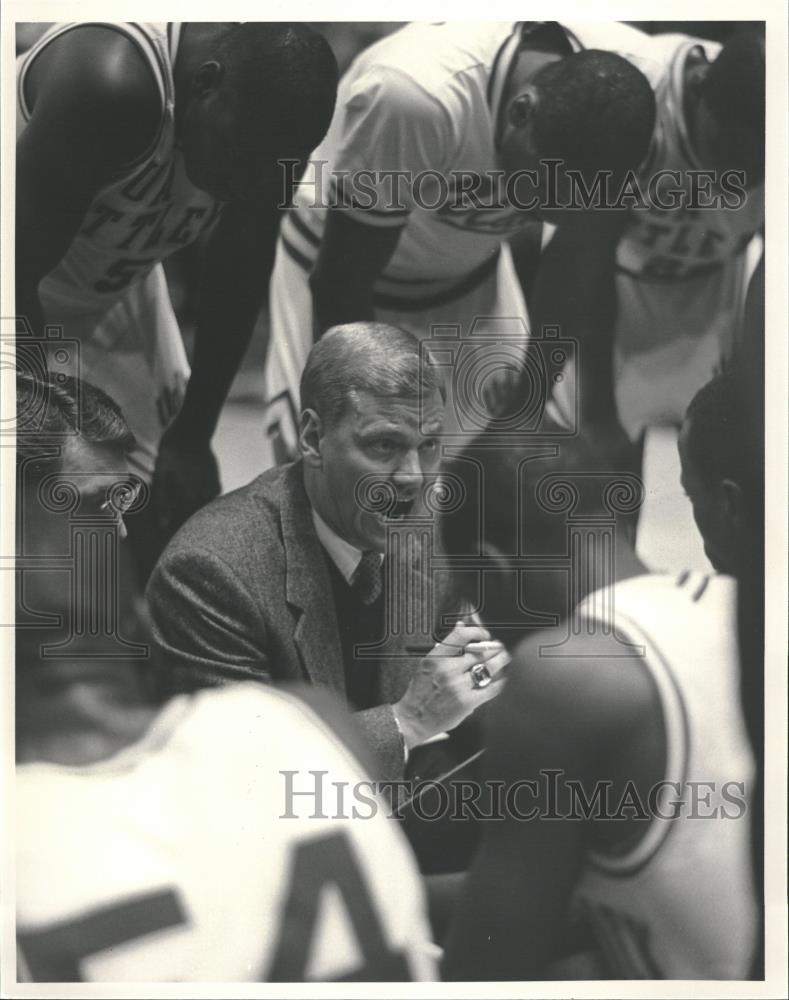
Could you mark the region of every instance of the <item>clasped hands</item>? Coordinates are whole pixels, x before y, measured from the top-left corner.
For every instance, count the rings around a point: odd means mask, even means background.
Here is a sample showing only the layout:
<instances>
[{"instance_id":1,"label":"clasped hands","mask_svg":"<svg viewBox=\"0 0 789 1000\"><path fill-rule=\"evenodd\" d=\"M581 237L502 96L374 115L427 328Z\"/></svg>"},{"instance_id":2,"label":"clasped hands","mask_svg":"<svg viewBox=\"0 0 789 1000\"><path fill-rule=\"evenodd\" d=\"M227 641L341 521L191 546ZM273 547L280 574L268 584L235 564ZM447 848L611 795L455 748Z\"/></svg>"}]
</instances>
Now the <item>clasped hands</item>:
<instances>
[{"instance_id":1,"label":"clasped hands","mask_svg":"<svg viewBox=\"0 0 789 1000\"><path fill-rule=\"evenodd\" d=\"M502 643L492 639L487 629L479 623L459 621L448 636L423 657L402 698L392 706L408 751L439 734L453 729L482 704L499 694L506 678L501 673L511 660Z\"/></svg>"}]
</instances>

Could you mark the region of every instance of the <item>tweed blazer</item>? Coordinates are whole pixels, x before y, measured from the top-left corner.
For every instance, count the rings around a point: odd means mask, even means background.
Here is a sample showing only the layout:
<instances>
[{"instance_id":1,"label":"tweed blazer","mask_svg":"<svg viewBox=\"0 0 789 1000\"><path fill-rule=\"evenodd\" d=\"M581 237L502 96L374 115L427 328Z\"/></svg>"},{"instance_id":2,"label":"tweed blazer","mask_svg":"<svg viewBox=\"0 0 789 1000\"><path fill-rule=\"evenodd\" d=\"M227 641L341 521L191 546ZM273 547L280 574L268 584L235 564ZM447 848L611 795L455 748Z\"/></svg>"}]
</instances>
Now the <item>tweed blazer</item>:
<instances>
[{"instance_id":1,"label":"tweed blazer","mask_svg":"<svg viewBox=\"0 0 789 1000\"><path fill-rule=\"evenodd\" d=\"M262 682L304 682L328 688L345 699L345 675L333 596L325 554L317 536L304 486L301 462L270 469L244 487L214 500L190 519L170 542L152 573L146 593L152 621L154 647L169 690L175 692L252 678ZM391 705L403 695L421 655L410 651L406 636L389 641L377 667L380 706L354 713L378 764L378 779L393 780L403 776L405 750Z\"/></svg>"}]
</instances>

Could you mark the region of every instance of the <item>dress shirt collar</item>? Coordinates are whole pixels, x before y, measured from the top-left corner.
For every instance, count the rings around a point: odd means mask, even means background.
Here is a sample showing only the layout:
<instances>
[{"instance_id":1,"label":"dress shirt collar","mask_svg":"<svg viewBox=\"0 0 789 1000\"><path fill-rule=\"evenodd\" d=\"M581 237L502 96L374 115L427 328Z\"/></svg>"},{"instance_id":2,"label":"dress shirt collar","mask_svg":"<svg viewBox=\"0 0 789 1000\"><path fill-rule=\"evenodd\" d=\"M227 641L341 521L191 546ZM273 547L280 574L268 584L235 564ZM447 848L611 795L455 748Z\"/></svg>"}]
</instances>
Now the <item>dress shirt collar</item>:
<instances>
[{"instance_id":1,"label":"dress shirt collar","mask_svg":"<svg viewBox=\"0 0 789 1000\"><path fill-rule=\"evenodd\" d=\"M347 583L351 585L355 573L363 554L362 550L359 549L343 539L331 528L327 524L313 508L312 517L319 540L326 551Z\"/></svg>"}]
</instances>

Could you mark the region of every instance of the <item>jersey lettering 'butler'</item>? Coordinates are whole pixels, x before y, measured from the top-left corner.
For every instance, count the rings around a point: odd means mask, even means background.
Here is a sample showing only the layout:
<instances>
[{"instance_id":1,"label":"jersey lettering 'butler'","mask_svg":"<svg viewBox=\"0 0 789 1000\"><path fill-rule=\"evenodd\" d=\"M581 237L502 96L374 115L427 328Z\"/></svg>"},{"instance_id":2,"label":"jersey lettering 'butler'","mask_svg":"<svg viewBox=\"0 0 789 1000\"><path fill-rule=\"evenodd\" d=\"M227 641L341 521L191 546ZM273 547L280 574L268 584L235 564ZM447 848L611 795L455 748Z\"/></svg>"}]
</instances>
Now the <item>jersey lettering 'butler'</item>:
<instances>
[{"instance_id":1,"label":"jersey lettering 'butler'","mask_svg":"<svg viewBox=\"0 0 789 1000\"><path fill-rule=\"evenodd\" d=\"M327 131L334 105L337 68L326 40L305 25L278 23L80 23L53 25L18 63L17 174L17 310L38 334L45 323L63 325L66 335L82 340L80 373L117 399L138 440L131 465L152 482L159 529L165 537L220 489L210 444L224 400L247 345L268 283L283 194L276 161L285 157L300 162ZM207 232L209 236L191 375L160 262Z\"/></svg>"}]
</instances>

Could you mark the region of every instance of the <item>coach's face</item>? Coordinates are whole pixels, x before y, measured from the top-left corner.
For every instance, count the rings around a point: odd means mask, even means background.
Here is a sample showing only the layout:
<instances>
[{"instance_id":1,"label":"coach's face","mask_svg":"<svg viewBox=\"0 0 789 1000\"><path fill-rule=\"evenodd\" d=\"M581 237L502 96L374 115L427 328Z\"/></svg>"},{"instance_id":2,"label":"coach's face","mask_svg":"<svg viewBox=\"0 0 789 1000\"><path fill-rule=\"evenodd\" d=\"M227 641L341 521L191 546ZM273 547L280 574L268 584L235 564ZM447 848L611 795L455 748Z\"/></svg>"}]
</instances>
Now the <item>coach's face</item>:
<instances>
[{"instance_id":1,"label":"coach's face","mask_svg":"<svg viewBox=\"0 0 789 1000\"><path fill-rule=\"evenodd\" d=\"M300 444L310 499L316 511L339 536L359 549L385 550L387 526L421 509L425 476L437 473L440 457L439 439L443 428L444 404L438 391L426 400L398 397L378 397L366 392L352 394L347 411L335 424L325 426L316 411L305 410L302 416Z\"/></svg>"}]
</instances>

